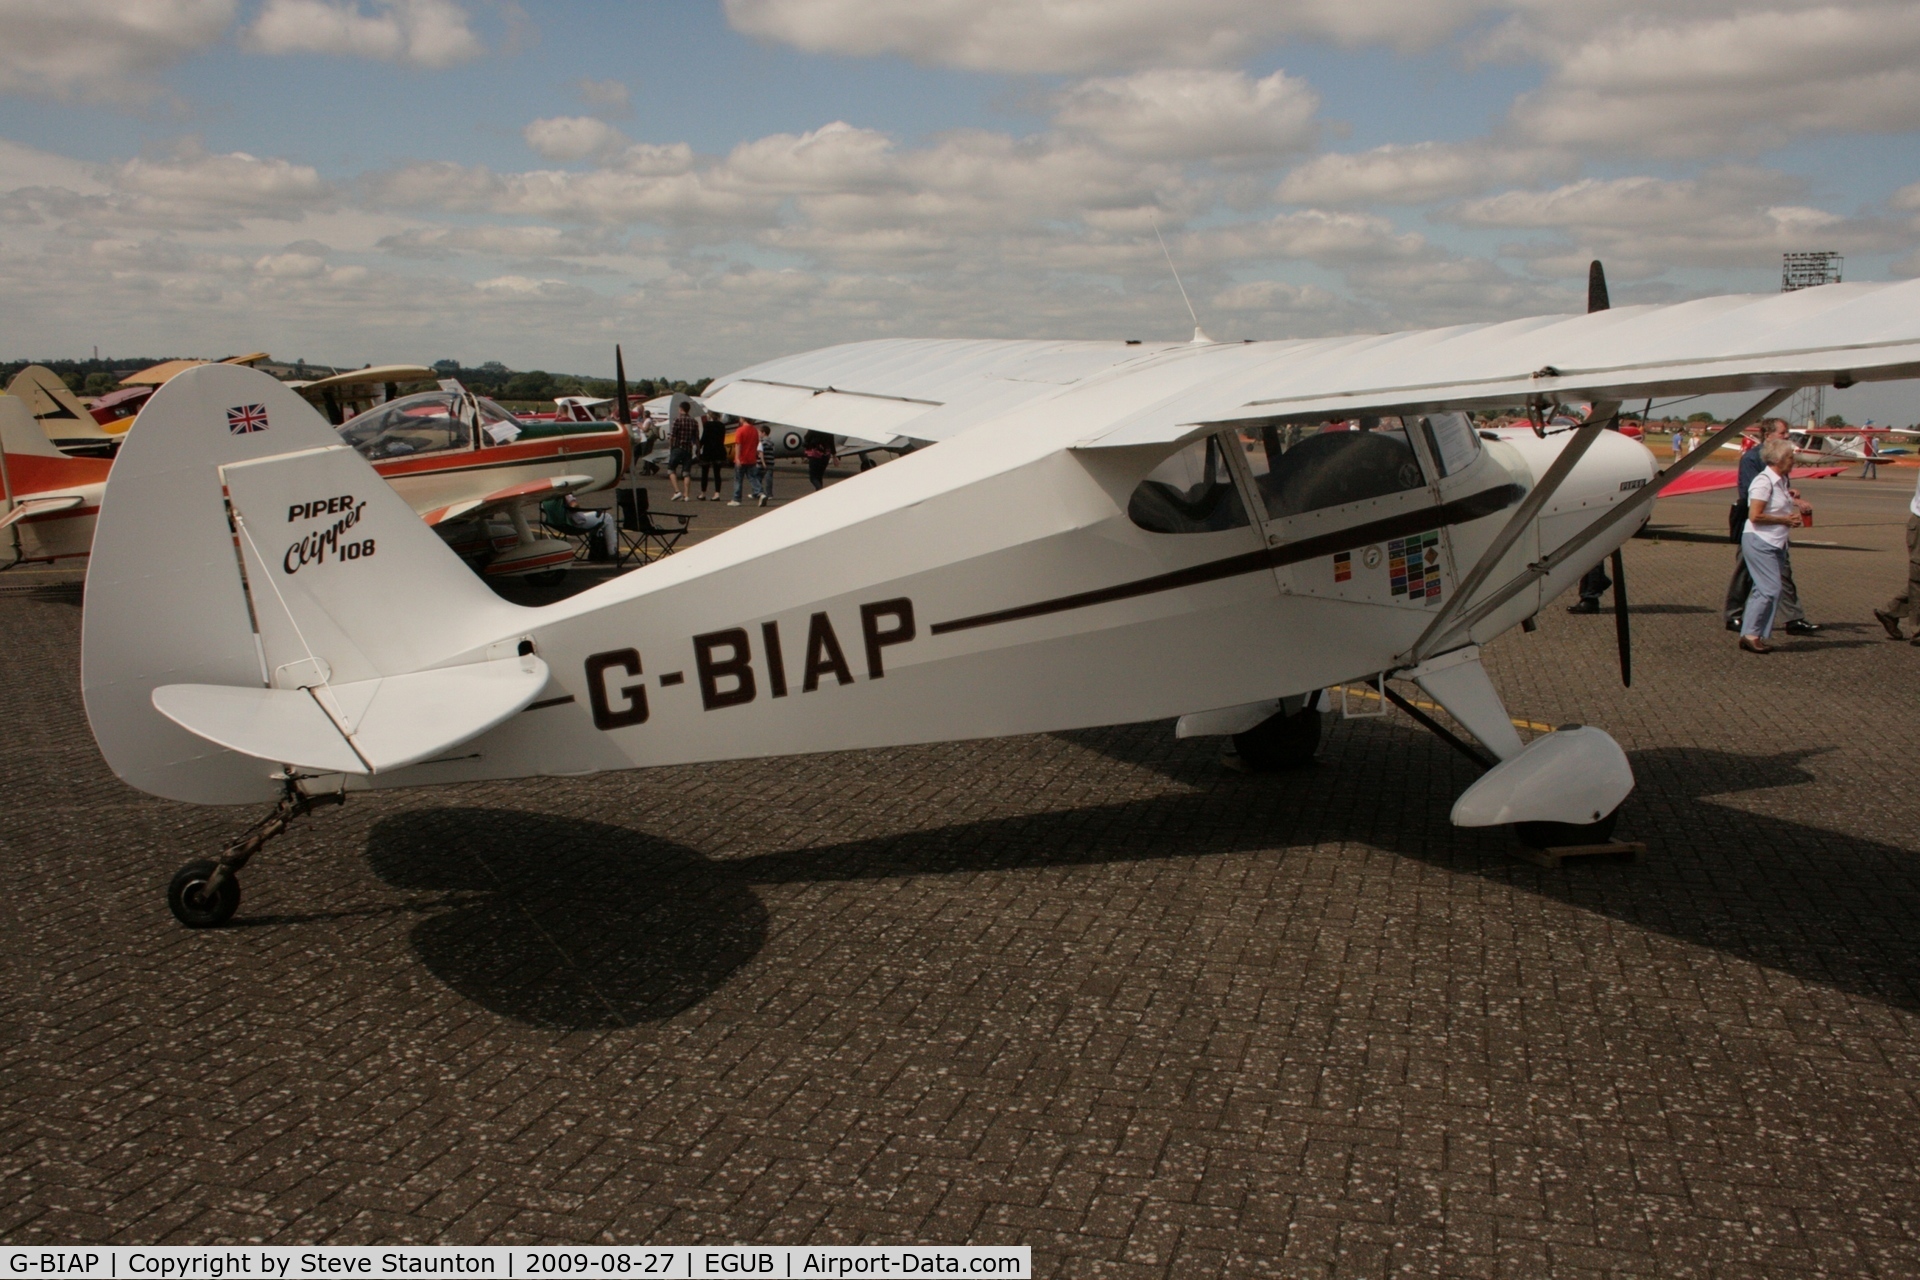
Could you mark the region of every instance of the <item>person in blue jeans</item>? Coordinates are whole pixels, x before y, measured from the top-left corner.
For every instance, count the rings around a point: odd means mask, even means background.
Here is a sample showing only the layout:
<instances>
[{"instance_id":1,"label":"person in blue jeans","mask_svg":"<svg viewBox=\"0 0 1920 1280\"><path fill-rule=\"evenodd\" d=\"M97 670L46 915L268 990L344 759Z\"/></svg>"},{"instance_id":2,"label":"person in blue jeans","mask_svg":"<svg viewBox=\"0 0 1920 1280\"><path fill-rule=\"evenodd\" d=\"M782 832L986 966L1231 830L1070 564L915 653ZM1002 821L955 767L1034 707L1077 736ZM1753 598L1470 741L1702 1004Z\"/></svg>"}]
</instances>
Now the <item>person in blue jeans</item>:
<instances>
[{"instance_id":1,"label":"person in blue jeans","mask_svg":"<svg viewBox=\"0 0 1920 1280\"><path fill-rule=\"evenodd\" d=\"M731 500L728 505L737 506L741 504L744 484L751 478L752 496L762 506L766 505L760 446L760 433L752 422L743 418L739 423L735 435L734 453L735 473Z\"/></svg>"},{"instance_id":2,"label":"person in blue jeans","mask_svg":"<svg viewBox=\"0 0 1920 1280\"><path fill-rule=\"evenodd\" d=\"M1752 592L1753 583L1748 570L1743 543L1748 511L1747 494L1754 480L1765 468L1758 443L1742 452L1737 472L1736 499L1730 508L1730 540L1736 543L1736 563L1724 598L1723 616L1727 630L1739 633L1744 604ZM1773 620L1791 635L1813 635L1823 627L1807 618L1799 600L1790 551L1782 563L1782 582ZM1762 429L1762 441L1776 438L1790 441L1788 423L1778 419L1767 422Z\"/></svg>"},{"instance_id":3,"label":"person in blue jeans","mask_svg":"<svg viewBox=\"0 0 1920 1280\"><path fill-rule=\"evenodd\" d=\"M1742 612L1741 650L1763 655L1773 650L1764 642L1771 636L1774 613L1780 599L1791 528L1800 524L1807 504L1794 497L1787 480L1794 460L1794 447L1787 439L1769 438L1759 447L1764 467L1748 490L1749 514L1742 541L1743 556L1754 585Z\"/></svg>"}]
</instances>

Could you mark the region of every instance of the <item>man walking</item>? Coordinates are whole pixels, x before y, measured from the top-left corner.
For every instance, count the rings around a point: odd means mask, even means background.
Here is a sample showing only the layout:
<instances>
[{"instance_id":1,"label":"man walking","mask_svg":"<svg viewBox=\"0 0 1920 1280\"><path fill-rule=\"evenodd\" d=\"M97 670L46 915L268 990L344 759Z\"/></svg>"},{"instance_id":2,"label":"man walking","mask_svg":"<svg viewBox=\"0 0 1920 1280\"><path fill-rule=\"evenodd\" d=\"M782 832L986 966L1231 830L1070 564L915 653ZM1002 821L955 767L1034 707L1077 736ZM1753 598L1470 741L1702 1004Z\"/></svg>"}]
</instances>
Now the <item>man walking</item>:
<instances>
[{"instance_id":1,"label":"man walking","mask_svg":"<svg viewBox=\"0 0 1920 1280\"><path fill-rule=\"evenodd\" d=\"M752 497L758 498L761 506L766 505L763 489L760 458L760 435L753 423L742 417L735 432L734 457L735 470L732 494L729 506L740 506L744 482L752 475Z\"/></svg>"},{"instance_id":2,"label":"man walking","mask_svg":"<svg viewBox=\"0 0 1920 1280\"><path fill-rule=\"evenodd\" d=\"M698 442L698 425L690 410L690 401L680 400L671 419L669 439L669 469L673 500L692 500L691 477L694 455Z\"/></svg>"},{"instance_id":3,"label":"man walking","mask_svg":"<svg viewBox=\"0 0 1920 1280\"><path fill-rule=\"evenodd\" d=\"M1730 510L1730 536L1738 548L1741 543L1747 526L1750 505L1746 498L1754 481L1767 468L1762 459L1762 446L1770 439L1788 440L1788 425L1784 420L1774 419L1767 422L1760 442L1743 452L1739 463L1736 491L1739 499ZM1788 548L1783 546L1778 557L1782 588L1772 617L1789 634L1806 635L1822 631L1822 626L1807 619L1799 601ZM1735 569L1728 586L1723 606L1723 618L1728 631L1740 631L1743 612L1754 586L1744 551L1739 551ZM1791 498L1797 502L1800 496L1797 490L1789 490Z\"/></svg>"},{"instance_id":4,"label":"man walking","mask_svg":"<svg viewBox=\"0 0 1920 1280\"><path fill-rule=\"evenodd\" d=\"M1906 525L1906 541L1909 555L1908 580L1904 591L1890 600L1884 609L1875 609L1875 616L1893 639L1903 639L1900 623L1903 618L1911 618L1920 628L1920 482L1917 482L1915 496L1910 502L1909 515ZM1920 629L1910 642L1920 646Z\"/></svg>"}]
</instances>

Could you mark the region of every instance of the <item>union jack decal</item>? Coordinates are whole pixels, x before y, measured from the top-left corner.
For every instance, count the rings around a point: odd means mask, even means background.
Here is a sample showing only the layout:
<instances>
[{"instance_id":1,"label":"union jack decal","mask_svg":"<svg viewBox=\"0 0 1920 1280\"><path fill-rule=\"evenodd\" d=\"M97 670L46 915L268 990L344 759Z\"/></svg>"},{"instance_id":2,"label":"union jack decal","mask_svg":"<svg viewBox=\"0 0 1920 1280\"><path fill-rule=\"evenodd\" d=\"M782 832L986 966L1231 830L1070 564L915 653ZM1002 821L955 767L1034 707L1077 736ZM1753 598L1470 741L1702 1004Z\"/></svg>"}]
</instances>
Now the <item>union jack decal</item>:
<instances>
[{"instance_id":1,"label":"union jack decal","mask_svg":"<svg viewBox=\"0 0 1920 1280\"><path fill-rule=\"evenodd\" d=\"M235 435L252 433L267 430L269 425L267 411L263 404L250 404L227 409L227 419L230 433Z\"/></svg>"}]
</instances>

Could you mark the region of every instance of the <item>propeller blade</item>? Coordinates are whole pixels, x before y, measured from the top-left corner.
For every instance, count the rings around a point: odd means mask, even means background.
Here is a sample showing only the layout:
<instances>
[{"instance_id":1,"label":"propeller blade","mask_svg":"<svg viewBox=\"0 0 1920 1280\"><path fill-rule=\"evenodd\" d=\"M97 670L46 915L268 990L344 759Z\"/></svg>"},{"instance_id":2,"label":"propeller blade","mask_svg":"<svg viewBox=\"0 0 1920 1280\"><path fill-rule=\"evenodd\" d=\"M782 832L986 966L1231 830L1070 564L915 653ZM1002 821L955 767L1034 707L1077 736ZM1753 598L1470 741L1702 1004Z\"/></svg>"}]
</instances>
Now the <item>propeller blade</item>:
<instances>
[{"instance_id":1,"label":"propeller blade","mask_svg":"<svg viewBox=\"0 0 1920 1280\"><path fill-rule=\"evenodd\" d=\"M1623 556L1621 550L1614 550L1611 558L1617 643L1623 686L1630 688L1632 671L1630 626Z\"/></svg>"},{"instance_id":2,"label":"propeller blade","mask_svg":"<svg viewBox=\"0 0 1920 1280\"><path fill-rule=\"evenodd\" d=\"M616 384L617 418L622 425L631 426L632 420L631 407L620 344L616 344Z\"/></svg>"},{"instance_id":3,"label":"propeller blade","mask_svg":"<svg viewBox=\"0 0 1920 1280\"><path fill-rule=\"evenodd\" d=\"M1592 260L1590 264L1588 284L1588 304L1587 309L1589 313L1610 309L1609 295L1602 265L1599 260Z\"/></svg>"}]
</instances>

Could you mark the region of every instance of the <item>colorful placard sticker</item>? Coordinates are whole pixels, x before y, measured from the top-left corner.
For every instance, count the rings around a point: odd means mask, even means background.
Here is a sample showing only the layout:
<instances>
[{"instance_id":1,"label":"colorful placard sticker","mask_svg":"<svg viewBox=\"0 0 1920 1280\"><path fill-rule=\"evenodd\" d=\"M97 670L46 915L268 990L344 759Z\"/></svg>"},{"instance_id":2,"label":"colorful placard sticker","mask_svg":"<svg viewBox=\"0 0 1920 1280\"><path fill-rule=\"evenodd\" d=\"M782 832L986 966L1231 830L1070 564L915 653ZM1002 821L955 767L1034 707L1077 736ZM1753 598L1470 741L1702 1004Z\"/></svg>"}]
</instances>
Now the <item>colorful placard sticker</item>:
<instances>
[{"instance_id":1,"label":"colorful placard sticker","mask_svg":"<svg viewBox=\"0 0 1920 1280\"><path fill-rule=\"evenodd\" d=\"M1387 545L1388 562L1392 595L1431 604L1438 602L1441 596L1442 585L1438 546L1439 534L1436 530L1402 539L1390 540Z\"/></svg>"},{"instance_id":2,"label":"colorful placard sticker","mask_svg":"<svg viewBox=\"0 0 1920 1280\"><path fill-rule=\"evenodd\" d=\"M1336 583L1349 581L1352 576L1352 558L1350 552L1339 552L1333 558L1333 576Z\"/></svg>"}]
</instances>

